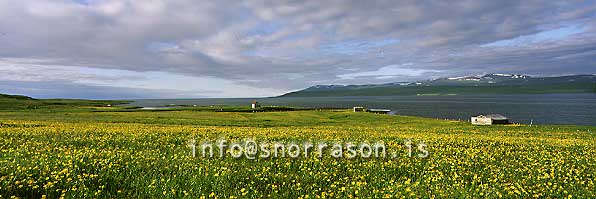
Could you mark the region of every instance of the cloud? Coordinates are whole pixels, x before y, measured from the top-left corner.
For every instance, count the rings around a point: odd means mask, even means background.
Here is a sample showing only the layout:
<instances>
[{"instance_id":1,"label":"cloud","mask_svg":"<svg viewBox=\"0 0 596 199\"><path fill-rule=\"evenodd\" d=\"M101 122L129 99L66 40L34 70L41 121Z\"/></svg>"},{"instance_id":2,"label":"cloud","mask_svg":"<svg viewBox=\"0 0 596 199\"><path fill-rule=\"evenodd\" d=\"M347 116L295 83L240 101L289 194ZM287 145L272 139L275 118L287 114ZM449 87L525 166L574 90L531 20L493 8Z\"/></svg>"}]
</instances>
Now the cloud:
<instances>
[{"instance_id":1,"label":"cloud","mask_svg":"<svg viewBox=\"0 0 596 199\"><path fill-rule=\"evenodd\" d=\"M75 66L43 65L48 60L28 60L12 59L4 60L0 59L0 65L7 66L0 69L0 81L13 82L0 87L0 92L28 93L24 91L34 91L31 95L46 97L52 96L40 93L42 91L65 94L69 97L82 98L107 98L111 92L113 98L125 99L123 98L142 97L144 93L147 97L160 98L179 98L234 97L238 95L256 97L263 97L277 95L284 92L268 88L260 88L239 84L229 80L206 76L193 76L157 71L147 71L141 72L116 69L91 68ZM124 91L131 91L136 89L138 91L123 95ZM94 94L90 91L101 91L101 93ZM14 88L6 87L8 86L21 85ZM55 88L47 87L49 85L57 86ZM90 90L83 90L86 88L95 88Z\"/></svg>"},{"instance_id":2,"label":"cloud","mask_svg":"<svg viewBox=\"0 0 596 199\"><path fill-rule=\"evenodd\" d=\"M66 1L7 0L0 2L0 17L7 20L0 20L0 59L4 60L0 69L14 75L0 75L0 81L58 81L75 85L113 87L135 89L162 89L163 82L174 82L178 79L203 83L179 85L178 91L218 91L207 96L231 96L242 97L281 93L318 84L347 83L352 84L418 80L440 75L444 76L486 72L521 73L552 75L567 73L595 73L593 54L596 43L596 5L591 1L558 2L554 1L461 1L455 2L433 1L340 1L290 0L272 1L252 0L240 2L224 0L197 3L191 0L157 0L153 1L103 0ZM408 67L398 66L402 63L416 63ZM146 78L157 73L160 78ZM58 79L50 76L65 76Z\"/></svg>"},{"instance_id":3,"label":"cloud","mask_svg":"<svg viewBox=\"0 0 596 199\"><path fill-rule=\"evenodd\" d=\"M344 74L338 75L339 78L346 79L351 79L363 77L364 78L389 79L401 76L420 76L426 73L438 73L442 71L435 70L413 69L406 67L414 65L413 63L405 63L407 64L385 66L374 71L370 71L351 73Z\"/></svg>"}]
</instances>

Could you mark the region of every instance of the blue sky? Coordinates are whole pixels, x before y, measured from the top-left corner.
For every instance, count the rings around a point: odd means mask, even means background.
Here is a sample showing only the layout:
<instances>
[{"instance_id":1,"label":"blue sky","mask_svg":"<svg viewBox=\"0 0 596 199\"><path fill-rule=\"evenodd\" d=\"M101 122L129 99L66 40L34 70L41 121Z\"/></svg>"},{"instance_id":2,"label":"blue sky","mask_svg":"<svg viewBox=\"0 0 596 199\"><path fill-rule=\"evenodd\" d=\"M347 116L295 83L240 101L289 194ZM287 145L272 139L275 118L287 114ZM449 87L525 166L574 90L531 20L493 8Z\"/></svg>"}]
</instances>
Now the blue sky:
<instances>
[{"instance_id":1,"label":"blue sky","mask_svg":"<svg viewBox=\"0 0 596 199\"><path fill-rule=\"evenodd\" d=\"M510 39L500 40L490 43L482 45L482 47L503 47L522 46L526 46L549 42L555 42L559 40L563 40L571 36L582 33L588 30L586 27L578 25L573 25L550 30L546 30L533 34L527 35L523 35Z\"/></svg>"},{"instance_id":2,"label":"blue sky","mask_svg":"<svg viewBox=\"0 0 596 199\"><path fill-rule=\"evenodd\" d=\"M382 39L380 40L374 40L370 41L362 40L354 40L342 41L335 43L321 46L321 51L332 54L356 55L370 52L379 51L379 54L383 52L385 46L388 46L396 44L400 41L399 40L393 39Z\"/></svg>"},{"instance_id":3,"label":"blue sky","mask_svg":"<svg viewBox=\"0 0 596 199\"><path fill-rule=\"evenodd\" d=\"M43 98L79 98L102 99L154 98L253 97L273 96L319 84L367 84L412 81L442 77L489 73L519 73L541 76L596 73L596 1L460 1L446 3L442 1L264 1L260 0L228 1L157 0L153 1L117 0L7 0L0 4L0 33L0 93L20 94Z\"/></svg>"}]
</instances>

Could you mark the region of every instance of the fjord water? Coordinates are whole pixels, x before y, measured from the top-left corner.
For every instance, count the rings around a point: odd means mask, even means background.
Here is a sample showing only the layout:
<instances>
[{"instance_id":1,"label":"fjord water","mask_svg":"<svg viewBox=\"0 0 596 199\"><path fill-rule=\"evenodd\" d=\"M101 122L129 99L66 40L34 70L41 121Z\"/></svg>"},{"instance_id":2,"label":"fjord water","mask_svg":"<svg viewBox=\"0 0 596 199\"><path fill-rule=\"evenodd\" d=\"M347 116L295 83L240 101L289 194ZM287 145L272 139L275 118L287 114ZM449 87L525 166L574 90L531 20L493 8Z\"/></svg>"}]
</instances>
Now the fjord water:
<instances>
[{"instance_id":1,"label":"fjord water","mask_svg":"<svg viewBox=\"0 0 596 199\"><path fill-rule=\"evenodd\" d=\"M262 105L325 108L351 108L355 106L363 106L367 108L378 108L391 109L395 114L417 116L442 119L469 120L470 116L483 113L498 113L509 117L512 122L528 124L532 121L536 124L568 124L596 126L596 94L516 94L514 95L464 95L442 96L365 96L343 97L296 97L262 98L256 98ZM146 99L133 101L132 106L155 107L171 105L195 105L199 106L210 105L249 105L254 98L210 98L208 99Z\"/></svg>"}]
</instances>

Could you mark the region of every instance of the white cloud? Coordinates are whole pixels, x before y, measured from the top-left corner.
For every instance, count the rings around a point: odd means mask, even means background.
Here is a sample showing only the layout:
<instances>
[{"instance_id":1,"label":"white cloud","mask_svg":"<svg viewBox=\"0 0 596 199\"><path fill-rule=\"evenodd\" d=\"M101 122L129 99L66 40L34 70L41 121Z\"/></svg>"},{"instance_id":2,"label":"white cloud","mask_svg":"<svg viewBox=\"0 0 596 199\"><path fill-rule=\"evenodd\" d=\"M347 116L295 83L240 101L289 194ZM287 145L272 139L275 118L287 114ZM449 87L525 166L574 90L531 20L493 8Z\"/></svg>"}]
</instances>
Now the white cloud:
<instances>
[{"instance_id":1,"label":"white cloud","mask_svg":"<svg viewBox=\"0 0 596 199\"><path fill-rule=\"evenodd\" d=\"M426 73L437 73L442 71L436 70L430 70L410 68L405 68L414 64L411 63L405 63L407 64L395 65L390 65L379 68L378 70L361 72L350 73L338 75L339 78L346 79L352 79L356 78L365 77L380 79L389 79L402 76L420 76Z\"/></svg>"},{"instance_id":2,"label":"white cloud","mask_svg":"<svg viewBox=\"0 0 596 199\"><path fill-rule=\"evenodd\" d=\"M75 1L0 0L0 18L8 20L0 20L0 59L44 60L33 64L36 68L13 68L9 65L0 65L0 69L15 75L8 77L43 81L50 74L63 77L74 84L87 84L113 86L149 85L158 88L162 85L177 86L169 83L179 79L195 82L208 81L212 90L224 93L236 89L242 97L252 93L268 94L304 88L315 82L356 84L363 83L381 83L426 78L428 73L442 71L441 75L460 75L479 72L530 73L552 74L563 73L594 73L594 61L588 56L578 56L595 50L596 36L594 18L595 4L590 1L558 2L548 1L466 1L446 3L442 1L320 1L316 0L294 1L274 1L252 0L240 2L228 0L198 2L193 0L162 0L146 1L124 0L92 0L82 3ZM548 37L523 48L508 46L497 49L479 47L484 44L515 39L550 31L571 24L584 31L554 42ZM135 76L124 83L117 77L106 77L105 73L118 73ZM163 78L149 79L144 77L158 71ZM395 64L415 62L413 66L399 66ZM202 86L189 84L193 89L202 90ZM184 85L179 88L191 89Z\"/></svg>"},{"instance_id":3,"label":"white cloud","mask_svg":"<svg viewBox=\"0 0 596 199\"><path fill-rule=\"evenodd\" d=\"M70 82L74 84L89 86L110 87L128 89L153 90L158 94L160 90L169 92L163 96L171 95L175 92L180 93L176 97L184 96L189 97L202 97L206 96L215 97L265 97L283 94L283 91L269 88L260 88L239 84L229 80L214 77L204 76L190 76L179 74L157 71L147 71L141 72L116 69L107 69L70 66L40 65L35 64L43 60L4 60L0 59L0 77L0 81L8 81L29 82L42 84L46 82Z\"/></svg>"}]
</instances>

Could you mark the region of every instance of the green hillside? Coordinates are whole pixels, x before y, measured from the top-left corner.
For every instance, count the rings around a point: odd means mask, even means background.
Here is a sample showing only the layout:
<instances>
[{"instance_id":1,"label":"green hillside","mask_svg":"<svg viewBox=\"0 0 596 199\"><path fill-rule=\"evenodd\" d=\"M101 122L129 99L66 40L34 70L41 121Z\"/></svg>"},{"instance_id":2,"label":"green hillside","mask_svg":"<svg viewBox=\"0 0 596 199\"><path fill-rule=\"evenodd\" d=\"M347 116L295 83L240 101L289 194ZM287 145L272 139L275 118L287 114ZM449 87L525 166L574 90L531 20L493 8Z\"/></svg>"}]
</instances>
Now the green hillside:
<instances>
[{"instance_id":1,"label":"green hillside","mask_svg":"<svg viewBox=\"0 0 596 199\"><path fill-rule=\"evenodd\" d=\"M442 95L465 94L536 94L559 93L591 93L596 92L596 76L592 75L585 75L554 77L534 77L525 76L513 78L511 77L502 77L491 75L487 75L480 77L446 78L442 79L404 84L360 85L356 85L340 86L342 85L315 86L302 90L285 94L280 97L312 97L335 96L381 96L404 95Z\"/></svg>"},{"instance_id":2,"label":"green hillside","mask_svg":"<svg viewBox=\"0 0 596 199\"><path fill-rule=\"evenodd\" d=\"M40 109L54 109L80 107L105 107L105 106L125 103L128 101L116 100L92 100L70 99L37 99L26 96L18 95L14 95L0 94L0 110L19 110L26 111Z\"/></svg>"}]
</instances>

